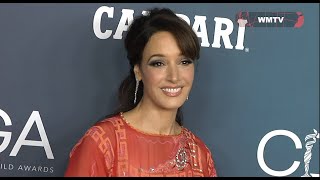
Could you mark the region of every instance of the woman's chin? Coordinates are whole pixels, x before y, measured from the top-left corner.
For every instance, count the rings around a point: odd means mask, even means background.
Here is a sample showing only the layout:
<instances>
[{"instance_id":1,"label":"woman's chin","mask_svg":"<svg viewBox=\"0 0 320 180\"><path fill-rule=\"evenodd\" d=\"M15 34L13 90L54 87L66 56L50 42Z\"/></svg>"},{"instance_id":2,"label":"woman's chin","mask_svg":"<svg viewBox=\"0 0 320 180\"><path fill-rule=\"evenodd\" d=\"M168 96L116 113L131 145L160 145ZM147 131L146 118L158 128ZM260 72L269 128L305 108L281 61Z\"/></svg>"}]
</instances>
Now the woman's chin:
<instances>
[{"instance_id":1,"label":"woman's chin","mask_svg":"<svg viewBox=\"0 0 320 180\"><path fill-rule=\"evenodd\" d=\"M180 100L180 101L175 100L174 102L173 100L171 101L169 100L167 101L163 103L162 102L162 107L165 109L177 109L181 107L184 103L185 102Z\"/></svg>"}]
</instances>

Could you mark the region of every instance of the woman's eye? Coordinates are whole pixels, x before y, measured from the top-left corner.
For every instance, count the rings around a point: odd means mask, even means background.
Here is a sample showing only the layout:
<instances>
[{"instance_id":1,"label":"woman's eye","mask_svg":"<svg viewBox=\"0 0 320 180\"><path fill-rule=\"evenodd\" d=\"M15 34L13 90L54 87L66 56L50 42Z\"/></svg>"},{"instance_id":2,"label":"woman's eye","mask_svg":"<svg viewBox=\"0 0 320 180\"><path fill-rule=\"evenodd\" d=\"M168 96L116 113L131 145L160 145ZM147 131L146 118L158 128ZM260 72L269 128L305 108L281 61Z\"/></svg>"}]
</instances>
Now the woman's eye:
<instances>
[{"instance_id":1,"label":"woman's eye","mask_svg":"<svg viewBox=\"0 0 320 180\"><path fill-rule=\"evenodd\" d=\"M188 65L193 63L193 60L189 59L184 59L180 62L184 65Z\"/></svg>"},{"instance_id":2,"label":"woman's eye","mask_svg":"<svg viewBox=\"0 0 320 180\"><path fill-rule=\"evenodd\" d=\"M156 62L151 62L149 65L156 67L158 67L164 65L163 63L159 61L154 61Z\"/></svg>"}]
</instances>

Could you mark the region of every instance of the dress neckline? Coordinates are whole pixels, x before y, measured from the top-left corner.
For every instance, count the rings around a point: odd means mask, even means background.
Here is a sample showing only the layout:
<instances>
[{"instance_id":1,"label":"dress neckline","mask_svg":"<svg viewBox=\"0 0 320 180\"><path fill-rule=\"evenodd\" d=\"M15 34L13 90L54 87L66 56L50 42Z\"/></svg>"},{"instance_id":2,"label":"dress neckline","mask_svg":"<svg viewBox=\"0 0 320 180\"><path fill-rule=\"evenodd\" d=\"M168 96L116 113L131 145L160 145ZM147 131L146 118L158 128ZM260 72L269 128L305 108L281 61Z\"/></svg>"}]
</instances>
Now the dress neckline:
<instances>
[{"instance_id":1,"label":"dress neckline","mask_svg":"<svg viewBox=\"0 0 320 180\"><path fill-rule=\"evenodd\" d=\"M131 129L141 134L148 135L146 136L162 137L178 137L182 135L184 133L185 129L182 125L181 127L181 130L179 134L168 135L162 134L148 133L138 129L134 127L127 121L123 115L123 112L120 112L119 115L121 119L124 123L125 124Z\"/></svg>"}]
</instances>

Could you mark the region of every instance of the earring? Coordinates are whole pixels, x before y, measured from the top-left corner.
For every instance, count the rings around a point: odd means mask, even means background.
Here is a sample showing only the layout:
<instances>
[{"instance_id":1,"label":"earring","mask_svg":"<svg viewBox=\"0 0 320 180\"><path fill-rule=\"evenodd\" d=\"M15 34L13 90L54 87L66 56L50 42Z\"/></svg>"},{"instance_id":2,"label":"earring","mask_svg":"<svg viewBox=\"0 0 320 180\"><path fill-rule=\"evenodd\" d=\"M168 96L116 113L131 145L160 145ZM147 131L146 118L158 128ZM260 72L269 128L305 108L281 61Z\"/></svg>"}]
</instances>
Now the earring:
<instances>
[{"instance_id":1,"label":"earring","mask_svg":"<svg viewBox=\"0 0 320 180\"><path fill-rule=\"evenodd\" d=\"M139 81L140 80L136 79L136 84L134 98L134 105L136 103L137 95L137 93L139 85Z\"/></svg>"},{"instance_id":2,"label":"earring","mask_svg":"<svg viewBox=\"0 0 320 180\"><path fill-rule=\"evenodd\" d=\"M188 95L186 99L187 101L188 99Z\"/></svg>"}]
</instances>

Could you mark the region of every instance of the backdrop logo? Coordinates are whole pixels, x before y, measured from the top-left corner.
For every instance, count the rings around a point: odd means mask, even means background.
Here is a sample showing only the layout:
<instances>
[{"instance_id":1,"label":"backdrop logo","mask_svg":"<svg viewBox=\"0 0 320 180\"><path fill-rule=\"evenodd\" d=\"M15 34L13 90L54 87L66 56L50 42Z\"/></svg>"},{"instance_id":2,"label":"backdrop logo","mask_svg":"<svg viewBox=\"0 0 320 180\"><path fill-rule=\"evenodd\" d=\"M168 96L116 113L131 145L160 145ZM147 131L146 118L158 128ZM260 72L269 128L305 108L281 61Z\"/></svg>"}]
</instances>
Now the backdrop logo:
<instances>
[{"instance_id":1,"label":"backdrop logo","mask_svg":"<svg viewBox=\"0 0 320 180\"><path fill-rule=\"evenodd\" d=\"M17 156L18 153L22 145L27 146L32 146L43 147L48 160L49 159L54 159L53 153L50 146L40 115L39 111L33 111L31 114L17 140L13 147L9 156ZM36 172L53 173L53 167L48 167L39 165L21 164L3 163L3 159L0 163L0 170L10 170L10 171L15 169L19 171L27 171ZM2 143L0 145L0 154L7 148L11 141L12 132L0 131L0 138L4 138ZM35 124L39 133L41 139L40 141L32 140L27 140L26 138L32 128L33 124ZM12 126L12 122L11 119L7 113L0 108L0 119L3 119L5 126Z\"/></svg>"},{"instance_id":2,"label":"backdrop logo","mask_svg":"<svg viewBox=\"0 0 320 180\"><path fill-rule=\"evenodd\" d=\"M236 20L240 19L244 19L248 21L249 22L244 25L247 27L290 27L299 28L303 25L304 21L304 17L302 13L303 12L238 12L236 16Z\"/></svg>"},{"instance_id":3,"label":"backdrop logo","mask_svg":"<svg viewBox=\"0 0 320 180\"><path fill-rule=\"evenodd\" d=\"M102 6L96 10L93 20L93 31L97 38L102 39L109 39L113 33L112 39L122 39L122 35L124 31L127 31L134 18L134 9L121 9L121 17L118 23L118 25L115 31L111 29L101 30L101 24L107 24L113 19L114 13L114 7ZM240 24L239 25L237 35L237 41L235 46L231 44L230 40L230 36L234 29L234 23L230 19L222 17L216 17L212 18L215 23L215 27L213 41L211 47L216 48L221 48L221 39L226 49L231 49L244 50L244 45L245 29L247 20L243 19L237 19L236 23ZM201 40L201 47L210 47L210 44L208 39L207 24L206 22L207 18L206 16L194 15L194 22L192 27L196 34ZM189 17L183 14L175 14L184 20L191 26ZM102 16L105 14L109 19L102 21ZM141 14L146 15L149 11L142 11ZM208 19L211 20L211 18Z\"/></svg>"},{"instance_id":4,"label":"backdrop logo","mask_svg":"<svg viewBox=\"0 0 320 180\"><path fill-rule=\"evenodd\" d=\"M264 160L264 149L268 141L272 138L279 135L286 136L293 140L294 144L295 142L296 149L302 149L302 144L298 136L290 131L286 130L275 130L266 134L261 140L258 146L257 154L257 158L259 165L262 169L265 172L270 175L275 176L287 176L291 174L297 170L300 164L300 162L295 160L291 167L286 170L282 171L277 171L272 169L267 166ZM304 165L305 173L300 177L319 177L319 174L311 173L309 171L309 166L312 156L312 150L313 146L319 138L319 134L314 128L314 133L312 134L308 134L305 138L305 142L306 142L305 146L306 150L304 154Z\"/></svg>"}]
</instances>

